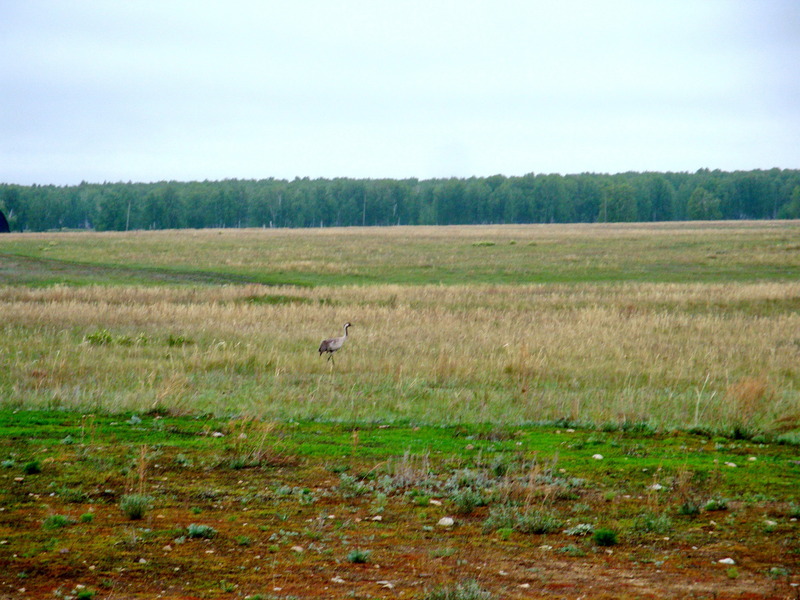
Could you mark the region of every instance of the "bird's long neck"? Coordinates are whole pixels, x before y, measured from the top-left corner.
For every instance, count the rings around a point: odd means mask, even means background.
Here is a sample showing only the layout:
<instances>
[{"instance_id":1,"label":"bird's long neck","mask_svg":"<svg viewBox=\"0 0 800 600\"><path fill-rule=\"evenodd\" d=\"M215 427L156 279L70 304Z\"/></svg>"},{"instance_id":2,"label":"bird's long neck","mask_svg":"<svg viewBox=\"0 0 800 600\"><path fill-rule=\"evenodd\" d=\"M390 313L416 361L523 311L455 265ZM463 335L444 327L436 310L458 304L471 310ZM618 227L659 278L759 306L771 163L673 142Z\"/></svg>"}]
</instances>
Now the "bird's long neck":
<instances>
[{"instance_id":1,"label":"bird's long neck","mask_svg":"<svg viewBox=\"0 0 800 600\"><path fill-rule=\"evenodd\" d=\"M347 332L349 325L350 324L348 324L344 326L344 335L343 337L347 338Z\"/></svg>"}]
</instances>

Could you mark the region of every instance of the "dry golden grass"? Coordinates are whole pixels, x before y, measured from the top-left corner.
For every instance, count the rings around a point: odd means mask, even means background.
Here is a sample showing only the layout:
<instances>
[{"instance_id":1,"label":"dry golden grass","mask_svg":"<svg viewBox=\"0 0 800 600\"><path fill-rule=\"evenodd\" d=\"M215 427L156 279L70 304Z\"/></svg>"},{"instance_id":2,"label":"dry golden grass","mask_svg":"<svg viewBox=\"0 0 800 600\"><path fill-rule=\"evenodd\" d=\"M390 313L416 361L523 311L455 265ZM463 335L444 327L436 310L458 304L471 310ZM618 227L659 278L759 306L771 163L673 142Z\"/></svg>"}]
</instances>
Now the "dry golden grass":
<instances>
[{"instance_id":1,"label":"dry golden grass","mask_svg":"<svg viewBox=\"0 0 800 600\"><path fill-rule=\"evenodd\" d=\"M799 414L800 314L793 308L800 297L800 283L704 284L635 284L620 285L420 286L385 285L306 288L277 288L252 285L187 288L112 287L0 288L2 378L0 388L4 404L124 410L160 409L181 412L245 413L264 417L418 421L446 423L485 421L514 423L560 419L599 423L647 422L661 426L774 429L786 415ZM339 334L343 322L353 322L347 346L335 356L335 367L315 351L321 338Z\"/></svg>"}]
</instances>

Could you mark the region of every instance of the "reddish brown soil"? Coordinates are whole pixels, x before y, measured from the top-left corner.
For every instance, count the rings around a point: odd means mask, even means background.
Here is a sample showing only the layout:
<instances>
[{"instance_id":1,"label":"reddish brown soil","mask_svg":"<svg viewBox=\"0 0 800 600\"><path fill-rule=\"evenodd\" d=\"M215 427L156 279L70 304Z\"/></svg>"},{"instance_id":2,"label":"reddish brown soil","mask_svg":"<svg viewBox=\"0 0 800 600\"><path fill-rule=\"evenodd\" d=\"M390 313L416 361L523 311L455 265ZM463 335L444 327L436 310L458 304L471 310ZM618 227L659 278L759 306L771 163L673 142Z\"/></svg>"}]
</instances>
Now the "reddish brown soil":
<instances>
[{"instance_id":1,"label":"reddish brown soil","mask_svg":"<svg viewBox=\"0 0 800 600\"><path fill-rule=\"evenodd\" d=\"M797 523L792 522L765 536L759 525L780 507L760 502L722 512L708 512L680 521L670 535L621 536L620 543L610 548L597 547L590 539L558 534L539 535L485 533L482 526L488 510L481 507L468 516L453 515L449 503L420 505L399 494L389 494L381 511L372 494L346 499L337 490L339 476L318 465L304 463L263 470L149 468L148 487L156 502L143 520L132 521L121 512L115 490L123 489L126 481L109 479L99 486L91 504L67 503L47 486L47 478L0 472L8 503L0 512L0 598L94 597L99 598L242 598L255 595L266 598L422 598L435 587L473 579L497 598L654 598L754 598L798 599ZM605 499L586 492L579 500L594 514L621 510L620 504L640 499ZM210 540L185 537L191 523L212 526L218 534ZM43 521L52 514L67 515L74 523L56 530L42 529ZM302 493L275 493L276 486L305 489L314 502L301 502ZM357 564L347 558L355 548L370 551L367 563ZM437 526L440 517L452 515L456 519L452 528ZM783 564L790 574L769 573L776 564ZM87 512L94 515L90 523L80 521ZM735 566L718 563L732 557Z\"/></svg>"}]
</instances>

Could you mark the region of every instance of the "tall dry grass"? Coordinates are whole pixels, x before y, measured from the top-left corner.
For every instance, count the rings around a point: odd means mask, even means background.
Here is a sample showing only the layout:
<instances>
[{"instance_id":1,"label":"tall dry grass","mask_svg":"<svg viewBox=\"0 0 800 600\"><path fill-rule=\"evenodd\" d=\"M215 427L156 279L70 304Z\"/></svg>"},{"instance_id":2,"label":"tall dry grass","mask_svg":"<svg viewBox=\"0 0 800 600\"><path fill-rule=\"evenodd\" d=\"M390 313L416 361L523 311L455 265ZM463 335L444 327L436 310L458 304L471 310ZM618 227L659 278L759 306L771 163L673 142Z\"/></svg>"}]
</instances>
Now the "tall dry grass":
<instances>
[{"instance_id":1,"label":"tall dry grass","mask_svg":"<svg viewBox=\"0 0 800 600\"><path fill-rule=\"evenodd\" d=\"M250 286L183 288L113 287L0 288L0 400L3 404L107 410L243 413L271 418L318 418L451 423L485 421L508 423L555 420L617 424L643 421L659 426L774 430L800 418L800 315L797 311L800 283L708 284L676 284L472 286L273 288ZM343 323L351 320L350 340L331 365L315 352L321 338L339 334Z\"/></svg>"}]
</instances>

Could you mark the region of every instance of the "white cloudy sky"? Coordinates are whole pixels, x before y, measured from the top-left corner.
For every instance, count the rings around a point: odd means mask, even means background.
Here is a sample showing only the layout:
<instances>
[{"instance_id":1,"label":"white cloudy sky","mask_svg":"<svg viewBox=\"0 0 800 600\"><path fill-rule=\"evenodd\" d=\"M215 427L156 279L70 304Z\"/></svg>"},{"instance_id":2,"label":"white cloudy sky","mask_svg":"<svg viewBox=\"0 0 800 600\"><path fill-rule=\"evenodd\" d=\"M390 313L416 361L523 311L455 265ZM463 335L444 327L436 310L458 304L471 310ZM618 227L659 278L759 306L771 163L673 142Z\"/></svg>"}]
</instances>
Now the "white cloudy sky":
<instances>
[{"instance_id":1,"label":"white cloudy sky","mask_svg":"<svg viewBox=\"0 0 800 600\"><path fill-rule=\"evenodd\" d=\"M645 171L693 171L697 169L800 168L800 3L796 0L315 0L135 0L0 0L0 183L74 184L79 182L318 177L439 177L501 174Z\"/></svg>"}]
</instances>

